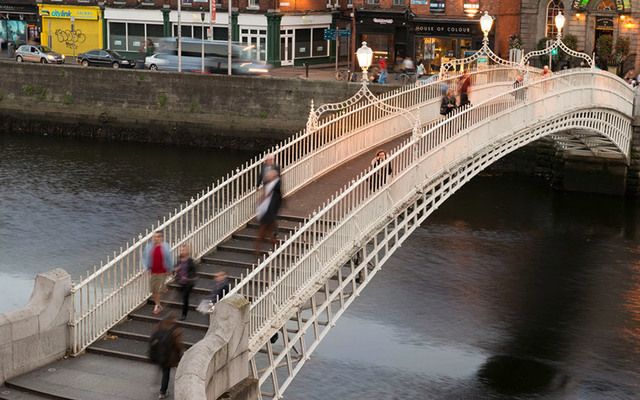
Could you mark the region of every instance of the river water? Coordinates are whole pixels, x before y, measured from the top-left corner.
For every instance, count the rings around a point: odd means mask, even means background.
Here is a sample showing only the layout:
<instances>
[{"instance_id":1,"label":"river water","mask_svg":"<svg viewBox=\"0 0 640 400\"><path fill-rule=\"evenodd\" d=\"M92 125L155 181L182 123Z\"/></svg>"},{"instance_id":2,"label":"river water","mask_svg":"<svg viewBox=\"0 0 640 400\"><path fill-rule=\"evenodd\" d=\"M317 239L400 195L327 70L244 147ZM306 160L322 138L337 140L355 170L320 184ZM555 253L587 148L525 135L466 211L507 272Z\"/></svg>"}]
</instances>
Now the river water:
<instances>
[{"instance_id":1,"label":"river water","mask_svg":"<svg viewBox=\"0 0 640 400\"><path fill-rule=\"evenodd\" d=\"M484 176L466 185L407 240L339 321L286 392L287 400L328 399L640 399L640 203L627 199L595 195L552 192L544 182L524 177ZM26 303L36 273L60 265L75 276L207 184L251 155L247 154L146 145L101 143L44 137L23 137L0 133L0 313Z\"/></svg>"}]
</instances>

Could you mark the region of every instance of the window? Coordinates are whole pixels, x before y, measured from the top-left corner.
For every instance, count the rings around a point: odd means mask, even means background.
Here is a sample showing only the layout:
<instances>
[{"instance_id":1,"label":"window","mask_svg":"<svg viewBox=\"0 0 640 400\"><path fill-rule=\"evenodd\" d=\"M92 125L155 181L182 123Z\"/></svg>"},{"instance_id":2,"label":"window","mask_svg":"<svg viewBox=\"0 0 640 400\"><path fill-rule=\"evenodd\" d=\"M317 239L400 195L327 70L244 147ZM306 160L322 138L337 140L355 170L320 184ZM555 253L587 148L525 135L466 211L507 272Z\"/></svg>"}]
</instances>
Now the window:
<instances>
[{"instance_id":1,"label":"window","mask_svg":"<svg viewBox=\"0 0 640 400\"><path fill-rule=\"evenodd\" d=\"M259 0L249 0L248 7L249 8L253 8L255 9L259 8Z\"/></svg>"},{"instance_id":2,"label":"window","mask_svg":"<svg viewBox=\"0 0 640 400\"><path fill-rule=\"evenodd\" d=\"M327 47L327 42L324 38L324 32L325 28L314 28L312 32L312 43L313 43L311 56L314 57L323 56L327 55L328 45Z\"/></svg>"},{"instance_id":3,"label":"window","mask_svg":"<svg viewBox=\"0 0 640 400\"><path fill-rule=\"evenodd\" d=\"M311 57L311 29L297 29L295 32L295 58L302 58Z\"/></svg>"},{"instance_id":4,"label":"window","mask_svg":"<svg viewBox=\"0 0 640 400\"><path fill-rule=\"evenodd\" d=\"M126 24L117 22L109 22L109 48L113 50L127 50L126 31Z\"/></svg>"},{"instance_id":5,"label":"window","mask_svg":"<svg viewBox=\"0 0 640 400\"><path fill-rule=\"evenodd\" d=\"M130 51L138 51L144 46L145 38L144 28L144 24L140 24L128 23L127 37L128 49Z\"/></svg>"},{"instance_id":6,"label":"window","mask_svg":"<svg viewBox=\"0 0 640 400\"><path fill-rule=\"evenodd\" d=\"M353 8L353 0L347 0L347 8Z\"/></svg>"},{"instance_id":7,"label":"window","mask_svg":"<svg viewBox=\"0 0 640 400\"><path fill-rule=\"evenodd\" d=\"M598 4L597 9L599 11L612 11L616 10L616 6L613 1L614 0L603 0Z\"/></svg>"},{"instance_id":8,"label":"window","mask_svg":"<svg viewBox=\"0 0 640 400\"><path fill-rule=\"evenodd\" d=\"M245 44L250 45L251 57L254 59L262 61L266 61L266 40L267 38L266 29L252 28L251 29L243 28L240 32L240 41Z\"/></svg>"},{"instance_id":9,"label":"window","mask_svg":"<svg viewBox=\"0 0 640 400\"><path fill-rule=\"evenodd\" d=\"M405 1L403 0L393 0L393 5L396 6L403 6L405 5Z\"/></svg>"},{"instance_id":10,"label":"window","mask_svg":"<svg viewBox=\"0 0 640 400\"><path fill-rule=\"evenodd\" d=\"M147 24L146 27L146 37L152 41L156 47L158 46L160 38L164 37L164 32L163 25L157 25Z\"/></svg>"},{"instance_id":11,"label":"window","mask_svg":"<svg viewBox=\"0 0 640 400\"><path fill-rule=\"evenodd\" d=\"M559 12L564 11L564 5L561 0L550 0L547 7L547 17L545 35L551 38L557 36L557 29L555 25L555 17Z\"/></svg>"},{"instance_id":12,"label":"window","mask_svg":"<svg viewBox=\"0 0 640 400\"><path fill-rule=\"evenodd\" d=\"M372 5L379 5L380 1L381 0L367 0L367 4Z\"/></svg>"}]
</instances>

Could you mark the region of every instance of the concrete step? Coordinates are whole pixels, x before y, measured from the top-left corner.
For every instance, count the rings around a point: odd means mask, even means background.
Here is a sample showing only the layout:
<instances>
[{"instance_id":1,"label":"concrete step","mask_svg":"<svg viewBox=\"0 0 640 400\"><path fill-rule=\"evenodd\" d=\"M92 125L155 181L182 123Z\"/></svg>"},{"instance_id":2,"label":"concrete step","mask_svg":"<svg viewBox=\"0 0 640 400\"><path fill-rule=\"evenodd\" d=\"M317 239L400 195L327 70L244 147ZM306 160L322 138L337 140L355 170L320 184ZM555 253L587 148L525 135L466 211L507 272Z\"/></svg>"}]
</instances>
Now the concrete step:
<instances>
[{"instance_id":1,"label":"concrete step","mask_svg":"<svg viewBox=\"0 0 640 400\"><path fill-rule=\"evenodd\" d=\"M182 308L183 302L182 296L182 292L177 290L173 290L173 289L162 295L161 300L161 304L165 307L165 311L169 311L170 308L178 318ZM195 293L191 292L189 299L189 310L195 310L201 301L206 297L208 293ZM147 303L149 304L153 304L153 300L150 298Z\"/></svg>"},{"instance_id":2,"label":"concrete step","mask_svg":"<svg viewBox=\"0 0 640 400\"><path fill-rule=\"evenodd\" d=\"M142 340L123 337L116 337L112 338L106 334L104 337L95 342L87 348L87 352L126 359L148 362L150 361L147 355L148 349L148 340Z\"/></svg>"},{"instance_id":3,"label":"concrete step","mask_svg":"<svg viewBox=\"0 0 640 400\"><path fill-rule=\"evenodd\" d=\"M36 400L67 399L60 397L54 397L50 396L22 390L20 388L14 387L0 386L0 400Z\"/></svg>"},{"instance_id":4,"label":"concrete step","mask_svg":"<svg viewBox=\"0 0 640 400\"><path fill-rule=\"evenodd\" d=\"M251 267L258 262L258 258L253 254L246 254L230 251L223 251L217 251L208 254L202 257L202 261L208 264L213 264L222 266L226 266L250 268Z\"/></svg>"},{"instance_id":5,"label":"concrete step","mask_svg":"<svg viewBox=\"0 0 640 400\"><path fill-rule=\"evenodd\" d=\"M158 392L160 385L160 376L158 367L149 363L88 353L78 357L60 360L15 378L10 379L6 386L11 390L28 391L33 397L5 397L12 400L30 400L53 399L78 400L154 400L158 398ZM168 399L172 399L173 387L173 382L170 382Z\"/></svg>"},{"instance_id":6,"label":"concrete step","mask_svg":"<svg viewBox=\"0 0 640 400\"><path fill-rule=\"evenodd\" d=\"M133 339L138 340L149 341L151 335L154 331L157 325L155 322L134 319L130 319L119 324L109 331L109 335ZM181 326L183 344L188 348L203 338L206 332L205 330L197 329L185 326Z\"/></svg>"},{"instance_id":7,"label":"concrete step","mask_svg":"<svg viewBox=\"0 0 640 400\"><path fill-rule=\"evenodd\" d=\"M158 315L154 315L153 312L154 304L145 304L129 315L130 318L135 320L146 321L156 324L162 320L167 314L167 307L163 312ZM193 328L206 331L209 326L209 316L195 311L190 311L184 321L178 321L179 325L186 328ZM168 309L174 312L176 316L180 316L180 312L172 309Z\"/></svg>"},{"instance_id":8,"label":"concrete step","mask_svg":"<svg viewBox=\"0 0 640 400\"><path fill-rule=\"evenodd\" d=\"M204 279L209 280L214 280L214 273L225 271L230 278L239 278L241 274L245 276L247 272L247 268L243 266L238 266L220 265L209 263L202 263L197 266L196 270L198 275L203 278L203 282L198 281L197 286L205 285Z\"/></svg>"}]
</instances>

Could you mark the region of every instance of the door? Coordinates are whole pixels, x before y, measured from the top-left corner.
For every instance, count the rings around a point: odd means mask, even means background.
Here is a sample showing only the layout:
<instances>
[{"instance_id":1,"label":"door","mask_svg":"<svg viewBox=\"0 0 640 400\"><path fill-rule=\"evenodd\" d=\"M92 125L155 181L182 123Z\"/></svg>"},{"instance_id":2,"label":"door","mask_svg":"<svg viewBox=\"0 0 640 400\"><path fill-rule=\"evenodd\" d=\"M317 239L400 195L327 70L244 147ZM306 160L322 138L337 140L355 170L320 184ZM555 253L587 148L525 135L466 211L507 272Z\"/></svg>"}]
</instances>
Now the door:
<instances>
[{"instance_id":1,"label":"door","mask_svg":"<svg viewBox=\"0 0 640 400\"><path fill-rule=\"evenodd\" d=\"M40 62L40 53L38 49L36 47L32 46L31 46L27 57L28 61L33 62Z\"/></svg>"},{"instance_id":2,"label":"door","mask_svg":"<svg viewBox=\"0 0 640 400\"><path fill-rule=\"evenodd\" d=\"M280 55L281 65L285 66L294 64L294 58L293 54L294 44L293 42L294 38L293 29L280 30L280 37L281 43L280 47L281 53Z\"/></svg>"},{"instance_id":3,"label":"door","mask_svg":"<svg viewBox=\"0 0 640 400\"><path fill-rule=\"evenodd\" d=\"M98 54L98 57L96 57L96 63L102 66L110 66L113 60L112 59L110 55L110 54L105 51L101 50Z\"/></svg>"}]
</instances>

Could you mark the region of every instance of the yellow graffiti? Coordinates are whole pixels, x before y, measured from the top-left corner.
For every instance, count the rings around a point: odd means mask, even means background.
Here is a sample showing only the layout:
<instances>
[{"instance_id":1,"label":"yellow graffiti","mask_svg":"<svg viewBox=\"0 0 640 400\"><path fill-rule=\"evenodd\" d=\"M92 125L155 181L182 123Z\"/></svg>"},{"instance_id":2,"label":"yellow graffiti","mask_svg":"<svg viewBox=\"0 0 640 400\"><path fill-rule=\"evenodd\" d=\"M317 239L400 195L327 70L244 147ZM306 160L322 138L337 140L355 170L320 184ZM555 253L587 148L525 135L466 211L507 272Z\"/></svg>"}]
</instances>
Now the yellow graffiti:
<instances>
[{"instance_id":1,"label":"yellow graffiti","mask_svg":"<svg viewBox=\"0 0 640 400\"><path fill-rule=\"evenodd\" d=\"M65 46L71 49L77 49L78 45L84 43L86 40L86 36L81 30L77 29L73 31L69 30L57 29L55 33L57 41L65 44Z\"/></svg>"}]
</instances>

